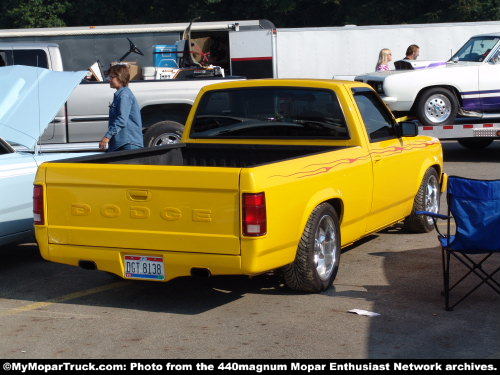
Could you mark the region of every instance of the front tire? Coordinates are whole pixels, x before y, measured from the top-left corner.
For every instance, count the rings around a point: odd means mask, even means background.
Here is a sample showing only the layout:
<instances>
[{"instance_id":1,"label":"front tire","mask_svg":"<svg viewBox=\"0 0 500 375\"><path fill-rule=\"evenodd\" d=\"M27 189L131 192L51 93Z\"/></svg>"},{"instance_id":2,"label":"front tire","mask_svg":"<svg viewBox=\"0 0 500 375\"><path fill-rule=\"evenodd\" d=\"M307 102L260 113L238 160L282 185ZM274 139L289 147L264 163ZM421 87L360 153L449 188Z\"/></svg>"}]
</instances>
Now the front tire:
<instances>
[{"instance_id":1,"label":"front tire","mask_svg":"<svg viewBox=\"0 0 500 375\"><path fill-rule=\"evenodd\" d=\"M182 124L172 121L162 121L154 124L148 127L144 135L144 143L145 147L150 147L163 146L163 145L179 143L181 140L184 128Z\"/></svg>"},{"instance_id":2,"label":"front tire","mask_svg":"<svg viewBox=\"0 0 500 375\"><path fill-rule=\"evenodd\" d=\"M292 289L305 292L320 292L329 288L332 284L338 271L341 248L339 224L338 216L334 208L329 203L323 203L316 207L309 218L298 246L295 260L292 264L288 265L283 268L283 275L287 286Z\"/></svg>"},{"instance_id":3,"label":"front tire","mask_svg":"<svg viewBox=\"0 0 500 375\"><path fill-rule=\"evenodd\" d=\"M415 197L412 211L410 215L405 219L404 224L405 229L414 233L426 233L432 231L434 227L432 218L424 215L416 215L415 211L427 211L437 213L439 212L440 190L439 180L437 171L433 168L427 170L420 187Z\"/></svg>"},{"instance_id":4,"label":"front tire","mask_svg":"<svg viewBox=\"0 0 500 375\"><path fill-rule=\"evenodd\" d=\"M419 120L423 125L431 126L435 126L453 124L457 115L459 107L459 103L457 98L453 92L448 89L440 87L426 89L417 101L416 113Z\"/></svg>"}]
</instances>

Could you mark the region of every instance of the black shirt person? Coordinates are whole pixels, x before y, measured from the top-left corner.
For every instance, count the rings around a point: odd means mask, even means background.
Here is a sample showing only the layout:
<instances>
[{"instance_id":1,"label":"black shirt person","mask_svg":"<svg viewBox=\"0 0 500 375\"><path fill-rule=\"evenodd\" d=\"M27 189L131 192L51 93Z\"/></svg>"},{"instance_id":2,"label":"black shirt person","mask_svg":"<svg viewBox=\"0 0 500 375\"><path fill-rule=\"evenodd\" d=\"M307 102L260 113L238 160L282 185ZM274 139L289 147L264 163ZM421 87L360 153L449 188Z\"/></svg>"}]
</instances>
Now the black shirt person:
<instances>
[{"instance_id":1,"label":"black shirt person","mask_svg":"<svg viewBox=\"0 0 500 375\"><path fill-rule=\"evenodd\" d=\"M401 60L394 62L394 67L395 65L396 70L412 70L414 69L412 65L408 60L415 60L418 58L419 54L419 46L412 44L407 49L405 58Z\"/></svg>"}]
</instances>

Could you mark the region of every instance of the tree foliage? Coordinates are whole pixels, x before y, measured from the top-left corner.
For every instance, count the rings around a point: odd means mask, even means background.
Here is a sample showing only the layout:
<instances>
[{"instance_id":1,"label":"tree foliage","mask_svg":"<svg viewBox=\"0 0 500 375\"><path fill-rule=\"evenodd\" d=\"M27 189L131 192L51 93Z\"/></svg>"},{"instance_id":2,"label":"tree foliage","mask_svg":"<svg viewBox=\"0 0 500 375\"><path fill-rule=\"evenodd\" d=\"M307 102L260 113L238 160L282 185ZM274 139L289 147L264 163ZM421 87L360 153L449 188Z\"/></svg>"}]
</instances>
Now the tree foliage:
<instances>
[{"instance_id":1,"label":"tree foliage","mask_svg":"<svg viewBox=\"0 0 500 375\"><path fill-rule=\"evenodd\" d=\"M278 27L297 27L336 26L348 24L365 25L415 23L483 21L500 19L500 0L312 0L143 0L1 0L0 5L0 28L18 28L94 25L156 23L186 22L199 16L201 21L259 19L268 19Z\"/></svg>"},{"instance_id":2,"label":"tree foliage","mask_svg":"<svg viewBox=\"0 0 500 375\"><path fill-rule=\"evenodd\" d=\"M70 7L69 3L65 1L27 0L22 1L14 0L2 0L0 7L0 26L8 28L52 27L65 26L64 15Z\"/></svg>"}]
</instances>

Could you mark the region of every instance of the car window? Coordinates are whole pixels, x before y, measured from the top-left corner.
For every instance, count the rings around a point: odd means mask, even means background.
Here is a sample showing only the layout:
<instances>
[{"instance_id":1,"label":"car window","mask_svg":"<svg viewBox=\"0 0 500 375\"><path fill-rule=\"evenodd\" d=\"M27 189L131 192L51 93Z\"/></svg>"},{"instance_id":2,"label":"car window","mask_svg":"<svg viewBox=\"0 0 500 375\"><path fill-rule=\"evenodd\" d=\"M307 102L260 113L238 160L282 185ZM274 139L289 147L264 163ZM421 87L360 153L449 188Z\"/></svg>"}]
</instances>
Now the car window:
<instances>
[{"instance_id":1,"label":"car window","mask_svg":"<svg viewBox=\"0 0 500 375\"><path fill-rule=\"evenodd\" d=\"M493 64L497 64L500 65L500 48L498 48L496 52L493 54L489 60L489 63Z\"/></svg>"},{"instance_id":2,"label":"car window","mask_svg":"<svg viewBox=\"0 0 500 375\"><path fill-rule=\"evenodd\" d=\"M7 66L12 65L12 51L10 50L0 50L0 67L3 66Z\"/></svg>"},{"instance_id":3,"label":"car window","mask_svg":"<svg viewBox=\"0 0 500 375\"><path fill-rule=\"evenodd\" d=\"M500 37L487 36L485 37L475 37L470 39L451 59L451 61L461 61L478 62L482 62L488 55L498 42L500 39Z\"/></svg>"},{"instance_id":4,"label":"car window","mask_svg":"<svg viewBox=\"0 0 500 375\"><path fill-rule=\"evenodd\" d=\"M349 139L348 128L340 104L336 95L333 91L324 89L285 87L256 87L208 91L201 100L192 125L190 137L195 138L255 138L278 139L290 138L303 139Z\"/></svg>"},{"instance_id":5,"label":"car window","mask_svg":"<svg viewBox=\"0 0 500 375\"><path fill-rule=\"evenodd\" d=\"M393 138L397 138L394 126L394 121L392 117L385 106L373 91L363 91L361 92L355 92L354 95L356 102L360 111L368 134L371 142L375 142Z\"/></svg>"},{"instance_id":6,"label":"car window","mask_svg":"<svg viewBox=\"0 0 500 375\"><path fill-rule=\"evenodd\" d=\"M32 49L28 50L12 50L13 55L12 64L15 65L25 65L39 67L44 68L48 68L48 63L47 56L45 51L40 49Z\"/></svg>"}]
</instances>

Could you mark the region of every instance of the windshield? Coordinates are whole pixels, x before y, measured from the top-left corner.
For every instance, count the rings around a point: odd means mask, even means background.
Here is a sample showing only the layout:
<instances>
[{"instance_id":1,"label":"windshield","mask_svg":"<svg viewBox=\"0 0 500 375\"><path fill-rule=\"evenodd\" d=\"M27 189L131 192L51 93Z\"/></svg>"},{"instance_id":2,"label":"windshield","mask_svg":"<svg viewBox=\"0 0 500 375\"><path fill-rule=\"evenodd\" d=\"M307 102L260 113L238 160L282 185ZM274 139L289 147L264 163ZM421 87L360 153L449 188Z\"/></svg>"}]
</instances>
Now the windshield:
<instances>
[{"instance_id":1,"label":"windshield","mask_svg":"<svg viewBox=\"0 0 500 375\"><path fill-rule=\"evenodd\" d=\"M334 91L309 88L275 87L256 87L211 91L205 94L200 103L191 130L190 138L255 138L278 139L292 138L301 139L349 139L346 122L338 100Z\"/></svg>"},{"instance_id":2,"label":"windshield","mask_svg":"<svg viewBox=\"0 0 500 375\"><path fill-rule=\"evenodd\" d=\"M471 38L451 59L451 61L459 61L478 62L482 62L488 56L491 51L495 46L500 39L500 37L487 36L485 37L479 37Z\"/></svg>"}]
</instances>

